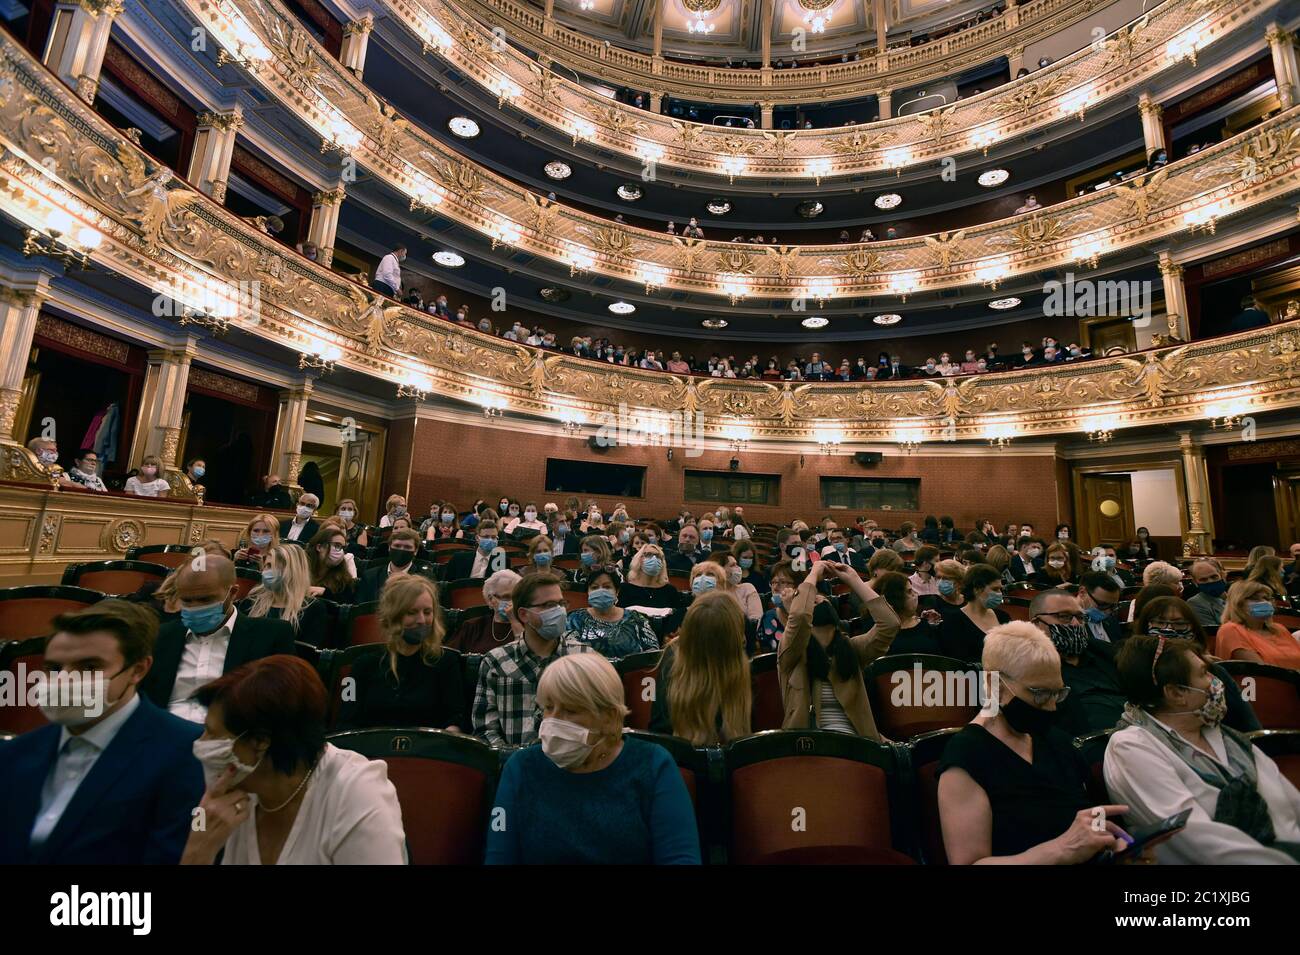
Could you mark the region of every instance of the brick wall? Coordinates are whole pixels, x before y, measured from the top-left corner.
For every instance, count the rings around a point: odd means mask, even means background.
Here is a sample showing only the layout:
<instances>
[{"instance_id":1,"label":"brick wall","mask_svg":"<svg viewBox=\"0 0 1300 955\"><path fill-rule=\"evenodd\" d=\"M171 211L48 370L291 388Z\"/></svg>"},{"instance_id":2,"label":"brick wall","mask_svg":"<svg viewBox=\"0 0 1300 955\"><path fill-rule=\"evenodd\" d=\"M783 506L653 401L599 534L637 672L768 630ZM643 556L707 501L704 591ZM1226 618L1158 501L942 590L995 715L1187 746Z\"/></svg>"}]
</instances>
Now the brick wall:
<instances>
[{"instance_id":1,"label":"brick wall","mask_svg":"<svg viewBox=\"0 0 1300 955\"><path fill-rule=\"evenodd\" d=\"M669 462L664 448L622 447L594 453L583 439L560 438L420 419L414 422L414 435L391 434L383 495L408 487L412 512L423 515L435 499L448 498L464 511L479 497L495 502L502 493L541 505L550 500L562 505L568 494L545 490L546 458L646 466L645 498L624 500L632 516L671 517L683 505L685 470L728 471L729 451L709 451L690 459L680 447ZM847 454L828 456L788 454L741 452L740 472L780 476L780 503L776 506L745 506L749 520L780 522L797 517L812 521L825 512L820 499L820 476L921 478L919 511L868 512L887 527L928 515L951 515L960 529L970 530L978 518L987 517L999 525L1011 520L1032 522L1040 533L1049 533L1058 521L1058 470L1054 457L997 453L961 457L889 451L875 468L862 468ZM412 463L409 477L401 471L397 445L409 445ZM713 506L698 502L686 502L696 515ZM616 502L602 496L599 501L607 510Z\"/></svg>"}]
</instances>

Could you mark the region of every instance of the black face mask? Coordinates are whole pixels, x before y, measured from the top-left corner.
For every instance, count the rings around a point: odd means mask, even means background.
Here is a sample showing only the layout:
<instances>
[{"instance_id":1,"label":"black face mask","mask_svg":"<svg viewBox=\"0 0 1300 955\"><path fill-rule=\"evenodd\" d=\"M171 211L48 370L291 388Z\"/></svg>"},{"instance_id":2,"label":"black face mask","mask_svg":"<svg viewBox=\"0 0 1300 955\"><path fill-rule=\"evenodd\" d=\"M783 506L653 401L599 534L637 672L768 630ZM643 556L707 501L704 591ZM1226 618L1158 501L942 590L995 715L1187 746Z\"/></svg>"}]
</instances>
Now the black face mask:
<instances>
[{"instance_id":1,"label":"black face mask","mask_svg":"<svg viewBox=\"0 0 1300 955\"><path fill-rule=\"evenodd\" d=\"M1011 701L1001 705L1000 711L1015 732L1033 736L1045 734L1055 723L1056 711L1047 711L1034 706L1019 697L1013 697Z\"/></svg>"},{"instance_id":2,"label":"black face mask","mask_svg":"<svg viewBox=\"0 0 1300 955\"><path fill-rule=\"evenodd\" d=\"M402 549L390 550L390 561L393 566L400 568L409 565L414 559L414 552Z\"/></svg>"}]
</instances>

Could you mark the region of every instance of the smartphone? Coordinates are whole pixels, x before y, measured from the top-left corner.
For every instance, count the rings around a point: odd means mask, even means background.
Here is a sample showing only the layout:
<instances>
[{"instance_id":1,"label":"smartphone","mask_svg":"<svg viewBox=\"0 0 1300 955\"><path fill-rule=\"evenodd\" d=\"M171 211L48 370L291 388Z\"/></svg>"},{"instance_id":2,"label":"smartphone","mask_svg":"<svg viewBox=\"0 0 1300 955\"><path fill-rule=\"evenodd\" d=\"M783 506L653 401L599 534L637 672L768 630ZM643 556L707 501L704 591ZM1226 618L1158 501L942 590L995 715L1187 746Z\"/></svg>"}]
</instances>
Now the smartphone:
<instances>
[{"instance_id":1,"label":"smartphone","mask_svg":"<svg viewBox=\"0 0 1300 955\"><path fill-rule=\"evenodd\" d=\"M1119 863L1138 856L1148 847L1158 845L1180 832L1186 825L1192 811L1188 809L1146 827L1131 833L1132 843L1118 852L1107 851L1101 854L1098 861L1104 863Z\"/></svg>"},{"instance_id":2,"label":"smartphone","mask_svg":"<svg viewBox=\"0 0 1300 955\"><path fill-rule=\"evenodd\" d=\"M260 548L255 545L250 545L247 549L247 557L252 558L259 557L261 554Z\"/></svg>"}]
</instances>

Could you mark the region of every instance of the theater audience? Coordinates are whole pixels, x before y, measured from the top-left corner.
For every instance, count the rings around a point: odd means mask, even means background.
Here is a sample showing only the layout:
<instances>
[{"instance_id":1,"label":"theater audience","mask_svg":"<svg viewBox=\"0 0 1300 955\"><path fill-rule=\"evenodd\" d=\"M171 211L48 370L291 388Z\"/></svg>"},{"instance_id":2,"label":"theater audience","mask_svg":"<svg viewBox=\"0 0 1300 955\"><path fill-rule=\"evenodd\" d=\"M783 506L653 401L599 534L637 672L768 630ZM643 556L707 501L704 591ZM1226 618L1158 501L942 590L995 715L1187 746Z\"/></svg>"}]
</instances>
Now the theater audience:
<instances>
[{"instance_id":1,"label":"theater audience","mask_svg":"<svg viewBox=\"0 0 1300 955\"><path fill-rule=\"evenodd\" d=\"M101 492L107 492L107 488L98 472L99 462L99 455L92 449L87 448L81 450L72 468L67 471L67 479L80 488L88 491Z\"/></svg>"},{"instance_id":2,"label":"theater audience","mask_svg":"<svg viewBox=\"0 0 1300 955\"><path fill-rule=\"evenodd\" d=\"M862 672L871 661L888 653L898 627L898 618L886 600L881 597L850 568L836 562L822 561L815 563L794 595L785 633L778 649L778 670L785 714L782 727L788 729L812 728L851 733L877 740L881 738L872 715ZM817 591L822 580L845 582L875 622L867 633L850 637L843 633L835 606Z\"/></svg>"},{"instance_id":3,"label":"theater audience","mask_svg":"<svg viewBox=\"0 0 1300 955\"><path fill-rule=\"evenodd\" d=\"M1284 627L1273 620L1275 611L1272 592L1267 584L1245 580L1234 582L1228 590L1222 624L1217 631L1216 650L1221 659L1241 660L1300 670L1300 642Z\"/></svg>"},{"instance_id":4,"label":"theater audience","mask_svg":"<svg viewBox=\"0 0 1300 955\"><path fill-rule=\"evenodd\" d=\"M1048 637L1060 656L1060 676L1070 693L1057 703L1055 725L1070 736L1083 736L1114 726L1123 708L1124 696L1114 662L1115 644L1092 639L1084 623L1084 615L1076 595L1068 587L1037 592L1031 602L1029 611L1033 624Z\"/></svg>"},{"instance_id":5,"label":"theater audience","mask_svg":"<svg viewBox=\"0 0 1300 955\"><path fill-rule=\"evenodd\" d=\"M222 865L286 865L403 864L407 861L401 810L385 764L325 742L327 693L309 663L292 656L276 655L249 663L197 690L196 701L207 713L203 736L194 743L194 754L202 765L207 787L199 806L206 824L191 831L181 860L183 864L212 865L220 852Z\"/></svg>"},{"instance_id":6,"label":"theater audience","mask_svg":"<svg viewBox=\"0 0 1300 955\"><path fill-rule=\"evenodd\" d=\"M1010 564L1010 572L1014 581L1023 581L1032 579L1042 568L1042 561L1043 549L1042 542L1032 536L1026 535L1006 545L1010 549L1013 545L1018 552Z\"/></svg>"},{"instance_id":7,"label":"theater audience","mask_svg":"<svg viewBox=\"0 0 1300 955\"><path fill-rule=\"evenodd\" d=\"M279 523L271 514L258 514L249 521L240 537L240 547L234 552L234 559L238 565L245 565L260 569L264 557L271 547L279 543Z\"/></svg>"},{"instance_id":8,"label":"theater audience","mask_svg":"<svg viewBox=\"0 0 1300 955\"><path fill-rule=\"evenodd\" d=\"M961 583L961 605L957 607L946 606L941 612L939 639L944 655L965 661L975 661L981 658L984 638L987 633L1010 620L1009 614L999 608L1004 601L1001 576L989 565L977 564L965 570Z\"/></svg>"},{"instance_id":9,"label":"theater audience","mask_svg":"<svg viewBox=\"0 0 1300 955\"><path fill-rule=\"evenodd\" d=\"M909 579L913 593L917 596L935 596L939 595L938 582L934 574L935 565L939 559L939 551L937 547L929 544L918 549L913 559L914 572ZM938 536L937 521L934 536Z\"/></svg>"},{"instance_id":10,"label":"theater audience","mask_svg":"<svg viewBox=\"0 0 1300 955\"><path fill-rule=\"evenodd\" d=\"M567 615L560 576L548 573L536 573L523 577L512 592L510 616L524 628L521 638L490 650L483 658L478 678L473 711L474 734L494 746L525 746L537 739L538 719L536 700L538 681L549 664L569 654L591 652L589 647L566 634Z\"/></svg>"},{"instance_id":11,"label":"theater audience","mask_svg":"<svg viewBox=\"0 0 1300 955\"><path fill-rule=\"evenodd\" d=\"M588 598L588 607L576 610L567 616L567 634L608 658L619 658L641 652L656 650L660 645L649 620L639 612L618 606L620 583L616 570L612 567L596 567L588 574L585 582Z\"/></svg>"},{"instance_id":12,"label":"theater audience","mask_svg":"<svg viewBox=\"0 0 1300 955\"><path fill-rule=\"evenodd\" d=\"M432 541L452 540L458 538L458 529L456 525L456 519L457 513L454 505L449 502L443 502L439 508L437 518L430 520L424 530L425 539Z\"/></svg>"},{"instance_id":13,"label":"theater audience","mask_svg":"<svg viewBox=\"0 0 1300 955\"><path fill-rule=\"evenodd\" d=\"M666 560L668 569L674 570L689 574L696 563L707 558L707 551L700 553L700 532L695 524L685 524L679 528L677 538L677 546L673 549L667 551Z\"/></svg>"},{"instance_id":14,"label":"theater audience","mask_svg":"<svg viewBox=\"0 0 1300 955\"><path fill-rule=\"evenodd\" d=\"M55 695L45 699L40 709L48 724L0 745L0 864L116 865L173 864L179 861L192 823L191 811L203 794L203 773L191 750L200 727L162 710L138 691L150 669L158 626L154 613L138 603L110 599L55 617L44 653L47 673L79 682L84 692L76 706ZM95 679L102 681L102 696L95 696Z\"/></svg>"},{"instance_id":15,"label":"theater audience","mask_svg":"<svg viewBox=\"0 0 1300 955\"><path fill-rule=\"evenodd\" d=\"M731 551L723 550L714 552L715 560L725 571L729 589L741 607L747 621L756 625L763 615L762 600L753 585L744 581L744 570L737 559Z\"/></svg>"},{"instance_id":16,"label":"theater audience","mask_svg":"<svg viewBox=\"0 0 1300 955\"><path fill-rule=\"evenodd\" d=\"M731 552L737 561L742 570L742 582L751 585L760 596L771 593L771 583L763 571L757 550L749 538L739 539L732 545Z\"/></svg>"},{"instance_id":17,"label":"theater audience","mask_svg":"<svg viewBox=\"0 0 1300 955\"><path fill-rule=\"evenodd\" d=\"M536 503L528 502L523 507L522 517L512 517L506 522L505 531L506 535L519 535L525 532L532 531L543 536L548 535L549 531L546 523L538 519L538 512Z\"/></svg>"},{"instance_id":18,"label":"theater audience","mask_svg":"<svg viewBox=\"0 0 1300 955\"><path fill-rule=\"evenodd\" d=\"M346 552L347 540L343 531L336 526L331 525L321 528L308 542L307 551L311 580L309 594L339 603L353 603L357 587L357 573L354 555Z\"/></svg>"},{"instance_id":19,"label":"theater audience","mask_svg":"<svg viewBox=\"0 0 1300 955\"><path fill-rule=\"evenodd\" d=\"M145 497L167 497L169 492L169 485L166 479L162 476L162 465L160 459L154 455L145 455L142 461L137 474L128 477L123 488L126 494Z\"/></svg>"},{"instance_id":20,"label":"theater audience","mask_svg":"<svg viewBox=\"0 0 1300 955\"><path fill-rule=\"evenodd\" d=\"M627 583L622 586L619 593L619 606L626 608L647 608L660 611L684 608L689 601L689 597L681 593L670 581L662 549L656 544L648 544L632 558Z\"/></svg>"},{"instance_id":21,"label":"theater audience","mask_svg":"<svg viewBox=\"0 0 1300 955\"><path fill-rule=\"evenodd\" d=\"M886 572L903 572L906 566L901 556L891 548L886 547L876 550L869 559L867 565L868 578L873 579ZM936 587L939 588L939 584L936 580Z\"/></svg>"},{"instance_id":22,"label":"theater audience","mask_svg":"<svg viewBox=\"0 0 1300 955\"><path fill-rule=\"evenodd\" d=\"M697 597L687 612L678 635L666 648L657 671L650 730L679 736L697 746L716 746L749 734L751 725L751 677L746 653L744 620L734 601L717 591Z\"/></svg>"},{"instance_id":23,"label":"theater audience","mask_svg":"<svg viewBox=\"0 0 1300 955\"><path fill-rule=\"evenodd\" d=\"M1189 808L1192 812L1185 828L1154 850L1161 862L1180 864L1294 864L1300 861L1300 791L1282 775L1275 763L1240 732L1222 724L1226 713L1225 682L1213 673L1200 648L1192 640L1140 634L1128 639L1119 652L1118 667L1128 700L1119 731L1112 735L1105 753L1104 776L1108 791L1128 805L1132 824L1149 825Z\"/></svg>"},{"instance_id":24,"label":"theater audience","mask_svg":"<svg viewBox=\"0 0 1300 955\"><path fill-rule=\"evenodd\" d=\"M1136 556L1142 560L1154 560L1158 558L1158 547L1155 541L1151 539L1149 531L1146 527L1139 527L1136 532L1137 552Z\"/></svg>"},{"instance_id":25,"label":"theater audience","mask_svg":"<svg viewBox=\"0 0 1300 955\"><path fill-rule=\"evenodd\" d=\"M772 607L765 612L758 625L754 652L759 653L772 652L776 650L782 638L788 622L789 609L793 602L797 588L805 574L794 570L792 560L783 560L776 563L772 569L770 598Z\"/></svg>"},{"instance_id":26,"label":"theater audience","mask_svg":"<svg viewBox=\"0 0 1300 955\"><path fill-rule=\"evenodd\" d=\"M872 586L889 604L899 618L899 631L890 648L890 654L943 654L938 624L940 617L936 610L928 610L918 614L918 599L910 578L895 572L884 572L872 581Z\"/></svg>"},{"instance_id":27,"label":"theater audience","mask_svg":"<svg viewBox=\"0 0 1300 955\"><path fill-rule=\"evenodd\" d=\"M193 722L204 722L204 704L194 698L195 690L252 660L276 654L293 654L295 633L287 621L251 617L235 609L235 574L232 562L220 556L209 556L201 563L193 560L176 570L176 598L180 608L181 620L164 624L159 631L153 654L153 665L140 684L140 692L153 703Z\"/></svg>"},{"instance_id":28,"label":"theater audience","mask_svg":"<svg viewBox=\"0 0 1300 955\"><path fill-rule=\"evenodd\" d=\"M543 671L535 691L543 716L538 733L542 745L524 748L509 758L497 789L493 819L505 818L507 825L488 825L486 859L487 864L699 864L701 860L694 807L678 769L668 752L655 744L623 735L624 706L622 681L612 665L598 654L562 657Z\"/></svg>"},{"instance_id":29,"label":"theater audience","mask_svg":"<svg viewBox=\"0 0 1300 955\"><path fill-rule=\"evenodd\" d=\"M384 587L378 610L378 626L385 643L384 653L358 657L352 664L353 694L344 697L339 723L342 728L361 728L385 726L422 726L458 731L469 726L465 707L460 653L442 646L445 629L439 604L437 584L423 577L410 575L391 579Z\"/></svg>"},{"instance_id":30,"label":"theater audience","mask_svg":"<svg viewBox=\"0 0 1300 955\"><path fill-rule=\"evenodd\" d=\"M1069 738L1054 727L1056 705L1071 694L1061 678L1059 656L1050 639L1028 622L1011 622L996 628L985 637L982 662L998 701L997 709L987 706L948 742L939 765L938 801L946 857L951 864L1077 864L1087 862L1103 851L1123 849L1122 830L1107 817L1126 812L1127 805L1105 805L1096 815L1085 791L1090 769Z\"/></svg>"},{"instance_id":31,"label":"theater audience","mask_svg":"<svg viewBox=\"0 0 1300 955\"><path fill-rule=\"evenodd\" d=\"M963 589L968 568L955 559L947 559L935 564L936 586L938 597L931 605L945 616L955 612L965 605L966 600ZM924 599L921 606L926 606L929 601Z\"/></svg>"},{"instance_id":32,"label":"theater audience","mask_svg":"<svg viewBox=\"0 0 1300 955\"><path fill-rule=\"evenodd\" d=\"M302 548L280 544L271 546L264 557L261 571L262 583L253 588L239 606L240 611L252 619L282 620L290 624L298 640L320 647L328 646L332 623L332 614L324 600L307 596L311 585L307 557Z\"/></svg>"},{"instance_id":33,"label":"theater audience","mask_svg":"<svg viewBox=\"0 0 1300 955\"><path fill-rule=\"evenodd\" d=\"M385 513L381 517L379 523L380 528L391 527L395 518L407 516L407 501L403 495L393 494L386 499L385 506Z\"/></svg>"}]
</instances>

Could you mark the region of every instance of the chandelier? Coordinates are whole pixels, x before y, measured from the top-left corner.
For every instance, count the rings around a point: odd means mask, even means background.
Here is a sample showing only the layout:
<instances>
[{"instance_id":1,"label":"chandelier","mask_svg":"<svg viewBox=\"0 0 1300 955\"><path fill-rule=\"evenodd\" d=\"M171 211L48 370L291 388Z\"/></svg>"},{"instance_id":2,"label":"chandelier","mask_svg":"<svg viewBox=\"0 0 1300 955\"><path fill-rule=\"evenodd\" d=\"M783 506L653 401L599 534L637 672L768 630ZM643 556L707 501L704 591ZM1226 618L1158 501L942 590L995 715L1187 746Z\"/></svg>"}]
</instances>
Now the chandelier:
<instances>
[{"instance_id":1,"label":"chandelier","mask_svg":"<svg viewBox=\"0 0 1300 955\"><path fill-rule=\"evenodd\" d=\"M682 0L683 5L688 12L693 15L693 19L687 19L687 31L694 35L707 35L713 33L717 25L707 22L707 18L716 11L721 4L721 0Z\"/></svg>"},{"instance_id":2,"label":"chandelier","mask_svg":"<svg viewBox=\"0 0 1300 955\"><path fill-rule=\"evenodd\" d=\"M810 32L816 34L824 32L827 26L831 23L834 5L837 0L799 0L799 5L804 11L803 20L808 25Z\"/></svg>"}]
</instances>

